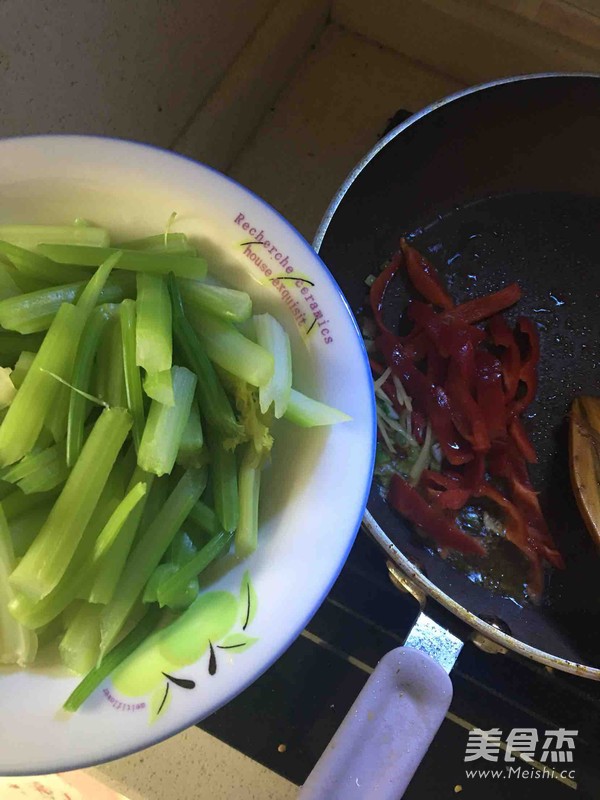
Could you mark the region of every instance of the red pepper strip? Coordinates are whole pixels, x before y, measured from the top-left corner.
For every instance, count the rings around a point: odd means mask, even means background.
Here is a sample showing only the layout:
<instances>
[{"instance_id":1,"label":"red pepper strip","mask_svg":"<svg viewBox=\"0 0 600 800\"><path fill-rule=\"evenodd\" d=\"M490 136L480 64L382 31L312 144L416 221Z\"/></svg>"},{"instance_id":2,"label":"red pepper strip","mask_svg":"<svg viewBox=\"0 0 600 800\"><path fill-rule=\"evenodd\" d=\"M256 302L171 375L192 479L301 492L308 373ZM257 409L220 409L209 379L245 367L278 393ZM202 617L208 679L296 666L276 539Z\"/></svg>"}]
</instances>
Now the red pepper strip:
<instances>
[{"instance_id":1,"label":"red pepper strip","mask_svg":"<svg viewBox=\"0 0 600 800\"><path fill-rule=\"evenodd\" d=\"M538 380L537 375L537 366L539 361L540 353L539 333L533 321L525 317L520 317L517 321L517 328L520 333L528 339L528 351L522 359L519 374L519 378L525 385L525 392L523 396L514 401L511 407L511 413L518 416L527 408L534 398L537 391Z\"/></svg>"},{"instance_id":2,"label":"red pepper strip","mask_svg":"<svg viewBox=\"0 0 600 800\"><path fill-rule=\"evenodd\" d=\"M390 347L390 341L385 337L380 337L378 344L384 356L385 361L400 379L407 393L412 399L415 406L415 410L423 412L430 423L444 455L451 464L460 464L465 463L471 459L472 455L463 439L458 435L451 418L447 396L441 388L433 386L424 374L418 370L410 359L405 356L401 346Z\"/></svg>"},{"instance_id":3,"label":"red pepper strip","mask_svg":"<svg viewBox=\"0 0 600 800\"><path fill-rule=\"evenodd\" d=\"M380 331L389 333L390 335L394 336L393 332L388 329L383 322L382 315L382 310L385 294L398 269L402 266L404 259L402 251L398 250L392 257L389 263L377 277L371 286L370 291L370 302L375 321Z\"/></svg>"},{"instance_id":4,"label":"red pepper strip","mask_svg":"<svg viewBox=\"0 0 600 800\"><path fill-rule=\"evenodd\" d=\"M482 412L469 391L467 383L461 374L455 360L451 359L445 388L450 405L452 419L458 431L467 441L471 443L476 453L483 453L489 450L491 444L487 426Z\"/></svg>"},{"instance_id":5,"label":"red pepper strip","mask_svg":"<svg viewBox=\"0 0 600 800\"><path fill-rule=\"evenodd\" d=\"M491 500L502 509L505 515L505 527L507 539L519 549L529 561L530 567L527 585L529 594L533 600L539 600L543 590L543 571L540 556L530 544L527 528L521 512L515 505L489 484L483 484L478 492L478 496L487 498Z\"/></svg>"},{"instance_id":6,"label":"red pepper strip","mask_svg":"<svg viewBox=\"0 0 600 800\"><path fill-rule=\"evenodd\" d=\"M461 345L468 341L475 347L485 339L485 333L472 325L450 318L450 312L437 314L431 306L412 299L409 304L408 311L409 316L415 323L436 345L444 357L448 357L454 354ZM408 337L405 344L415 339Z\"/></svg>"},{"instance_id":7,"label":"red pepper strip","mask_svg":"<svg viewBox=\"0 0 600 800\"><path fill-rule=\"evenodd\" d=\"M415 289L429 302L444 309L454 309L454 302L445 289L436 270L428 260L415 249L402 240L400 246L405 258L408 275Z\"/></svg>"},{"instance_id":8,"label":"red pepper strip","mask_svg":"<svg viewBox=\"0 0 600 800\"><path fill-rule=\"evenodd\" d=\"M484 419L491 440L506 438L506 416L505 397L502 382L502 368L500 362L487 351L478 351L475 356L476 384L475 396Z\"/></svg>"},{"instance_id":9,"label":"red pepper strip","mask_svg":"<svg viewBox=\"0 0 600 800\"><path fill-rule=\"evenodd\" d=\"M502 316L498 314L490 319L488 327L494 345L503 349L500 358L502 366L504 387L507 403L514 399L519 383L519 374L521 363L519 348L513 332Z\"/></svg>"},{"instance_id":10,"label":"red pepper strip","mask_svg":"<svg viewBox=\"0 0 600 800\"><path fill-rule=\"evenodd\" d=\"M446 382L448 364L447 359L442 356L435 345L431 344L428 349L426 362L427 376L433 385L442 385Z\"/></svg>"},{"instance_id":11,"label":"red pepper strip","mask_svg":"<svg viewBox=\"0 0 600 800\"><path fill-rule=\"evenodd\" d=\"M413 410L411 414L412 434L418 444L422 444L424 440L427 421L425 416L422 412Z\"/></svg>"},{"instance_id":12,"label":"red pepper strip","mask_svg":"<svg viewBox=\"0 0 600 800\"><path fill-rule=\"evenodd\" d=\"M521 291L518 284L513 283L496 292L480 298L475 298L439 314L440 319L446 322L459 322L470 325L478 323L502 311L516 303L521 298ZM424 357L426 350L426 336L422 331L410 341L405 343L406 355L414 360L419 360Z\"/></svg>"},{"instance_id":13,"label":"red pepper strip","mask_svg":"<svg viewBox=\"0 0 600 800\"><path fill-rule=\"evenodd\" d=\"M485 555L485 550L479 542L459 529L457 525L432 506L408 483L396 472L391 479L388 500L392 506L412 523L420 528L440 545L454 549L465 554Z\"/></svg>"},{"instance_id":14,"label":"red pepper strip","mask_svg":"<svg viewBox=\"0 0 600 800\"><path fill-rule=\"evenodd\" d=\"M524 426L519 418L515 416L510 423L508 428L510 437L520 453L527 462L532 464L537 462L537 455L534 446L529 438Z\"/></svg>"},{"instance_id":15,"label":"red pepper strip","mask_svg":"<svg viewBox=\"0 0 600 800\"><path fill-rule=\"evenodd\" d=\"M469 491L471 496L475 495L483 484L485 479L485 456L481 453L476 453L472 461L465 465L463 473L463 484L465 489Z\"/></svg>"}]
</instances>

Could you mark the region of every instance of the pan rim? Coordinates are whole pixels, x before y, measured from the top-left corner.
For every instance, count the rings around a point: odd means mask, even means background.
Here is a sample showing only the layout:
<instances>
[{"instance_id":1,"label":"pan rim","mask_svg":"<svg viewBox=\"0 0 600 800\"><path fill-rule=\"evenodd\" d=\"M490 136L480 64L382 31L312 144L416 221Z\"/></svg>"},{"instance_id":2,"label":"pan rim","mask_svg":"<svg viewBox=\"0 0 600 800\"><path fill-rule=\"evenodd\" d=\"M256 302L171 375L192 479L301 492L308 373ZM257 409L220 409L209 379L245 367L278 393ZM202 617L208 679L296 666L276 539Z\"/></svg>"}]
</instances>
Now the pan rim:
<instances>
[{"instance_id":1,"label":"pan rim","mask_svg":"<svg viewBox=\"0 0 600 800\"><path fill-rule=\"evenodd\" d=\"M403 572L412 583L474 630L504 648L547 667L600 682L600 669L556 656L527 644L493 626L468 610L422 574L389 538L367 508L362 523L367 531L389 557ZM543 72L506 77L465 88L433 102L414 114L383 136L369 152L354 166L333 197L320 223L312 243L313 248L319 253L325 235L339 205L356 179L375 156L391 141L412 125L438 109L467 96L502 85L531 80L544 80L556 78L589 78L600 80L600 73L582 72Z\"/></svg>"}]
</instances>

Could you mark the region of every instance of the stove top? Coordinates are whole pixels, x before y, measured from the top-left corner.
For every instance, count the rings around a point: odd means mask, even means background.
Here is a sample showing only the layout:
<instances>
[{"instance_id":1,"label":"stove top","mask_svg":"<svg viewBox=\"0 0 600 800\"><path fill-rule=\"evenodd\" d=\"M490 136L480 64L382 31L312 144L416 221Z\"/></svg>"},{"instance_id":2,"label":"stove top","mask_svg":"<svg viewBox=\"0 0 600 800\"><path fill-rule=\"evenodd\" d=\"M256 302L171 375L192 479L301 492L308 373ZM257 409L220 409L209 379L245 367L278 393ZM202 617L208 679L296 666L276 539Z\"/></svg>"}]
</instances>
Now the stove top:
<instances>
[{"instance_id":1,"label":"stove top","mask_svg":"<svg viewBox=\"0 0 600 800\"><path fill-rule=\"evenodd\" d=\"M489 654L467 641L451 674L455 695L443 725L404 795L407 800L425 800L449 797L521 800L542 792L545 800L564 798L600 798L600 684L549 669L512 654ZM419 612L416 601L396 588L389 579L384 554L362 529L343 569L323 605L300 636L274 666L241 695L200 724L201 728L295 783L302 784L327 745L381 656L403 643ZM499 729L503 743L514 729L523 729L538 742L534 758L543 760L548 730L577 731L572 749L546 753L546 762L536 767L518 758L510 765L502 748L495 760L465 761L469 731ZM428 601L426 612L442 625L454 624L445 610ZM410 114L401 110L392 117L384 134ZM573 759L552 764L552 758Z\"/></svg>"}]
</instances>

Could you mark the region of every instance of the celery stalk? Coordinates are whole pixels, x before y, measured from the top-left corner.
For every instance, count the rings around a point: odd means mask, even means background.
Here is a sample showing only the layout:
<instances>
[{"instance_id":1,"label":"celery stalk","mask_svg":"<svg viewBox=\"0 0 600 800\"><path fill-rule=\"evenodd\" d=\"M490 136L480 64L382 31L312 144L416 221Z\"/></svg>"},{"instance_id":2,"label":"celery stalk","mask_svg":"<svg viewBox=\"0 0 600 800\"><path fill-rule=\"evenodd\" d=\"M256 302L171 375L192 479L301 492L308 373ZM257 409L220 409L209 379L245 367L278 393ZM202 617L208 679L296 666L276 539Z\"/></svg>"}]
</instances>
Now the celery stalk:
<instances>
[{"instance_id":1,"label":"celery stalk","mask_svg":"<svg viewBox=\"0 0 600 800\"><path fill-rule=\"evenodd\" d=\"M23 293L23 291L15 280L8 265L7 265L0 261L0 299L5 299L11 297L17 296Z\"/></svg>"},{"instance_id":2,"label":"celery stalk","mask_svg":"<svg viewBox=\"0 0 600 800\"><path fill-rule=\"evenodd\" d=\"M106 349L105 357L108 369L106 377L106 400L110 406L124 408L128 407L125 380L124 354L123 352L121 327L119 317L110 320L106 328L101 347Z\"/></svg>"},{"instance_id":3,"label":"celery stalk","mask_svg":"<svg viewBox=\"0 0 600 800\"><path fill-rule=\"evenodd\" d=\"M59 310L23 382L0 427L0 465L12 464L31 450L37 439L47 416L58 393L59 384L48 372L57 374L66 380L70 377L75 351L86 317L78 308L64 303Z\"/></svg>"},{"instance_id":4,"label":"celery stalk","mask_svg":"<svg viewBox=\"0 0 600 800\"><path fill-rule=\"evenodd\" d=\"M140 597L147 582L156 568L172 540L192 508L199 499L206 485L206 470L188 470L181 478L148 528L142 534L128 560L112 600L105 608L101 620L101 653L104 654L113 644L135 603Z\"/></svg>"},{"instance_id":5,"label":"celery stalk","mask_svg":"<svg viewBox=\"0 0 600 800\"><path fill-rule=\"evenodd\" d=\"M118 537L109 550L100 566L89 595L89 602L107 604L112 598L124 568L143 514L153 482L155 477L136 468L129 484L128 492L142 481L146 491L138 504L133 509L122 527Z\"/></svg>"},{"instance_id":6,"label":"celery stalk","mask_svg":"<svg viewBox=\"0 0 600 800\"><path fill-rule=\"evenodd\" d=\"M171 368L157 373L149 373L145 376L143 384L145 394L150 398L168 406L173 406L175 401L173 390L173 385L171 373Z\"/></svg>"},{"instance_id":7,"label":"celery stalk","mask_svg":"<svg viewBox=\"0 0 600 800\"><path fill-rule=\"evenodd\" d=\"M121 252L118 251L107 258L98 268L88 282L77 301L77 306L83 310L88 316L99 301L112 269L117 265L121 257Z\"/></svg>"},{"instance_id":8,"label":"celery stalk","mask_svg":"<svg viewBox=\"0 0 600 800\"><path fill-rule=\"evenodd\" d=\"M90 246L105 247L109 245L109 234L105 229L91 226L35 225L27 225L17 224L13 225L0 225L0 239L22 248L34 250L40 244L44 243L67 244L80 244Z\"/></svg>"},{"instance_id":9,"label":"celery stalk","mask_svg":"<svg viewBox=\"0 0 600 800\"><path fill-rule=\"evenodd\" d=\"M13 382L12 377L12 370L7 367L0 367L0 412L10 405L16 395L17 388Z\"/></svg>"},{"instance_id":10,"label":"celery stalk","mask_svg":"<svg viewBox=\"0 0 600 800\"><path fill-rule=\"evenodd\" d=\"M119 269L163 275L172 272L176 275L189 278L201 279L205 277L207 269L206 261L198 257L191 257L187 254L177 254L128 250L123 250L123 255L119 265ZM68 265L97 266L118 250L115 248L100 248L75 245L50 245L43 244L38 247L39 252L62 264Z\"/></svg>"},{"instance_id":11,"label":"celery stalk","mask_svg":"<svg viewBox=\"0 0 600 800\"><path fill-rule=\"evenodd\" d=\"M209 506L200 500L193 508L189 515L189 519L193 522L203 531L211 536L217 535L221 527L216 514Z\"/></svg>"},{"instance_id":12,"label":"celery stalk","mask_svg":"<svg viewBox=\"0 0 600 800\"><path fill-rule=\"evenodd\" d=\"M37 452L32 452L26 456L17 463L0 470L0 478L5 481L15 484L39 470L43 470L50 466L57 460L64 460L65 452L65 447L64 443L59 443L43 449Z\"/></svg>"},{"instance_id":13,"label":"celery stalk","mask_svg":"<svg viewBox=\"0 0 600 800\"><path fill-rule=\"evenodd\" d=\"M42 527L52 507L53 499L46 502L41 505L28 510L15 518L10 520L9 527L14 549L15 558L21 558L30 546Z\"/></svg>"},{"instance_id":14,"label":"celery stalk","mask_svg":"<svg viewBox=\"0 0 600 800\"><path fill-rule=\"evenodd\" d=\"M274 371L274 360L272 354L243 335L234 325L211 314L193 309L189 309L189 317L210 359L224 369L253 386L265 386L272 378Z\"/></svg>"},{"instance_id":15,"label":"celery stalk","mask_svg":"<svg viewBox=\"0 0 600 800\"><path fill-rule=\"evenodd\" d=\"M109 654L102 658L100 664L90 671L65 702L63 706L64 710L71 712L75 712L104 680L131 654L145 641L157 625L160 617L160 610L152 605L139 623L130 632Z\"/></svg>"},{"instance_id":16,"label":"celery stalk","mask_svg":"<svg viewBox=\"0 0 600 800\"><path fill-rule=\"evenodd\" d=\"M86 280L88 276L87 272L77 266L59 264L42 254L29 251L4 241L0 241L0 252L13 264L17 271L27 278L45 281L51 284L67 284L75 281Z\"/></svg>"},{"instance_id":17,"label":"celery stalk","mask_svg":"<svg viewBox=\"0 0 600 800\"><path fill-rule=\"evenodd\" d=\"M170 407L153 400L151 404L138 453L138 464L143 470L160 476L172 471L190 412L197 381L196 376L184 367L173 367L171 371L175 404Z\"/></svg>"},{"instance_id":18,"label":"celery stalk","mask_svg":"<svg viewBox=\"0 0 600 800\"><path fill-rule=\"evenodd\" d=\"M133 240L129 240L119 244L119 247L126 250L139 250L149 252L161 252L175 254L182 254L197 255L197 251L193 246L189 244L186 234L182 233L168 233L167 235L163 234L157 234Z\"/></svg>"},{"instance_id":19,"label":"celery stalk","mask_svg":"<svg viewBox=\"0 0 600 800\"><path fill-rule=\"evenodd\" d=\"M285 419L301 427L310 427L330 425L338 423L350 421L351 417L345 413L325 404L306 396L298 391L292 389L289 402L284 415Z\"/></svg>"},{"instance_id":20,"label":"celery stalk","mask_svg":"<svg viewBox=\"0 0 600 800\"><path fill-rule=\"evenodd\" d=\"M252 309L252 302L250 297L246 292L187 279L181 279L179 283L185 306L202 312L204 311L231 322L243 322L251 317Z\"/></svg>"},{"instance_id":21,"label":"celery stalk","mask_svg":"<svg viewBox=\"0 0 600 800\"><path fill-rule=\"evenodd\" d=\"M27 350L22 350L15 364L15 366L11 375L12 382L17 389L22 385L23 381L35 358L35 353Z\"/></svg>"},{"instance_id":22,"label":"celery stalk","mask_svg":"<svg viewBox=\"0 0 600 800\"><path fill-rule=\"evenodd\" d=\"M185 584L181 581L176 590L171 592L165 602L159 604L175 611L183 610L188 607L196 598L199 592L199 583L196 576L192 576ZM170 563L165 563L158 566L151 577L146 586L143 597L143 603L157 602L159 587L172 576L176 574L179 570L178 564Z\"/></svg>"},{"instance_id":23,"label":"celery stalk","mask_svg":"<svg viewBox=\"0 0 600 800\"><path fill-rule=\"evenodd\" d=\"M185 467L200 467L205 463L204 444L202 425L197 403L193 401L190 409L190 413L183 432L176 459L176 463Z\"/></svg>"},{"instance_id":24,"label":"celery stalk","mask_svg":"<svg viewBox=\"0 0 600 800\"><path fill-rule=\"evenodd\" d=\"M17 333L10 333L0 332L0 359L4 363L12 363L19 355L23 351L30 351L34 353L38 351L44 337L42 334L21 335Z\"/></svg>"},{"instance_id":25,"label":"celery stalk","mask_svg":"<svg viewBox=\"0 0 600 800\"><path fill-rule=\"evenodd\" d=\"M139 449L145 422L141 379L140 370L136 363L136 306L133 300L124 300L120 306L121 345L124 370L125 388L128 408L133 420L132 433L136 449Z\"/></svg>"},{"instance_id":26,"label":"celery stalk","mask_svg":"<svg viewBox=\"0 0 600 800\"><path fill-rule=\"evenodd\" d=\"M194 557L171 574L167 574L159 581L157 589L157 598L161 607L166 606L173 607L178 605L181 598L189 586L190 582L212 563L215 559L228 550L233 537L232 533L221 531L204 546Z\"/></svg>"},{"instance_id":27,"label":"celery stalk","mask_svg":"<svg viewBox=\"0 0 600 800\"><path fill-rule=\"evenodd\" d=\"M148 373L158 373L170 369L172 365L172 312L166 280L160 275L142 273L137 274L137 290L136 363Z\"/></svg>"},{"instance_id":28,"label":"celery stalk","mask_svg":"<svg viewBox=\"0 0 600 800\"><path fill-rule=\"evenodd\" d=\"M107 323L116 314L116 306L102 305L93 311L88 319L79 341L75 358L71 381L73 386L77 389L85 392L89 392L94 359L103 332ZM79 456L83 443L83 433L88 401L77 391L70 392L67 424L66 461L69 466L73 465Z\"/></svg>"},{"instance_id":29,"label":"celery stalk","mask_svg":"<svg viewBox=\"0 0 600 800\"><path fill-rule=\"evenodd\" d=\"M246 450L241 459L238 478L239 494L239 522L235 534L235 552L237 557L244 558L250 555L257 548L258 532L258 513L261 471L257 463L254 448L251 444L246 446Z\"/></svg>"},{"instance_id":30,"label":"celery stalk","mask_svg":"<svg viewBox=\"0 0 600 800\"><path fill-rule=\"evenodd\" d=\"M9 522L30 510L41 506L50 500L55 500L56 492L52 491L30 495L25 495L19 487L2 499L1 504L4 512Z\"/></svg>"},{"instance_id":31,"label":"celery stalk","mask_svg":"<svg viewBox=\"0 0 600 800\"><path fill-rule=\"evenodd\" d=\"M66 449L64 441L35 456L27 456L18 464L20 464L32 457L32 461L28 466L28 472L19 479L18 486L26 495L47 492L59 486L66 481L69 473L65 457Z\"/></svg>"},{"instance_id":32,"label":"celery stalk","mask_svg":"<svg viewBox=\"0 0 600 800\"><path fill-rule=\"evenodd\" d=\"M288 406L292 385L292 362L290 341L286 331L276 319L268 314L262 314L254 317L255 329L258 343L273 356L274 364L274 374L268 383L260 388L259 395L261 412L265 414L273 402L275 418L281 418Z\"/></svg>"},{"instance_id":33,"label":"celery stalk","mask_svg":"<svg viewBox=\"0 0 600 800\"><path fill-rule=\"evenodd\" d=\"M174 276L170 274L169 282L173 311L173 329L177 343L184 356L188 366L198 376L197 394L200 410L208 426L213 428L234 445L242 439L244 434L243 429L236 420L230 402L208 357L194 330L186 318L183 309L183 305L177 281Z\"/></svg>"},{"instance_id":34,"label":"celery stalk","mask_svg":"<svg viewBox=\"0 0 600 800\"><path fill-rule=\"evenodd\" d=\"M104 410L94 426L64 487L39 535L11 576L12 586L35 599L43 598L58 585L65 572L81 538L83 530L90 520L117 456L131 427L131 419L127 411L117 408Z\"/></svg>"},{"instance_id":35,"label":"celery stalk","mask_svg":"<svg viewBox=\"0 0 600 800\"><path fill-rule=\"evenodd\" d=\"M214 498L215 513L223 529L228 532L234 531L238 524L239 518L239 507L237 461L235 452L224 448L221 442L207 433L210 457L210 473Z\"/></svg>"},{"instance_id":36,"label":"celery stalk","mask_svg":"<svg viewBox=\"0 0 600 800\"><path fill-rule=\"evenodd\" d=\"M77 674L84 675L94 667L98 660L100 645L100 626L99 621L102 607L84 603L70 622L59 645L59 651L62 663L69 669Z\"/></svg>"},{"instance_id":37,"label":"celery stalk","mask_svg":"<svg viewBox=\"0 0 600 800\"><path fill-rule=\"evenodd\" d=\"M15 596L9 581L9 576L15 565L15 558L10 534L6 517L0 507L0 664L17 664L21 666L25 666L34 660L37 650L37 638L35 634L25 628L10 615L9 606Z\"/></svg>"}]
</instances>

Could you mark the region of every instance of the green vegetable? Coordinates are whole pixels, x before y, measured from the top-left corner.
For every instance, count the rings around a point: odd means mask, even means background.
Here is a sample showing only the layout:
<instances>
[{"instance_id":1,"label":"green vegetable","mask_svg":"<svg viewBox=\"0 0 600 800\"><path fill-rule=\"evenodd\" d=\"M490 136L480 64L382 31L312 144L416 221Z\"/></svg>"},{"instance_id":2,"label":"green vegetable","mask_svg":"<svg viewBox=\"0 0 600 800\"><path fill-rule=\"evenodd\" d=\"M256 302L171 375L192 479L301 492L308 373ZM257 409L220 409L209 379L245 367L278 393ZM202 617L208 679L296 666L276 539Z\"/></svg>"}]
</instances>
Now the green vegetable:
<instances>
[{"instance_id":1,"label":"green vegetable","mask_svg":"<svg viewBox=\"0 0 600 800\"><path fill-rule=\"evenodd\" d=\"M124 355L122 344L122 333L119 317L111 319L105 329L100 346L104 351L103 356L106 368L105 393L105 399L109 406L128 408L125 376Z\"/></svg>"},{"instance_id":2,"label":"green vegetable","mask_svg":"<svg viewBox=\"0 0 600 800\"><path fill-rule=\"evenodd\" d=\"M11 376L12 370L9 368L0 367L0 410L4 409L10 405L14 399L17 391Z\"/></svg>"},{"instance_id":3,"label":"green vegetable","mask_svg":"<svg viewBox=\"0 0 600 800\"><path fill-rule=\"evenodd\" d=\"M13 543L15 557L19 560L23 556L39 532L44 523L53 504L54 498L51 498L44 503L38 506L27 510L10 521L9 525L11 538Z\"/></svg>"},{"instance_id":4,"label":"green vegetable","mask_svg":"<svg viewBox=\"0 0 600 800\"><path fill-rule=\"evenodd\" d=\"M204 449L204 440L201 420L199 410L196 402L192 401L189 415L183 431L176 459L176 463L185 467L200 467L206 462L206 455Z\"/></svg>"},{"instance_id":5,"label":"green vegetable","mask_svg":"<svg viewBox=\"0 0 600 800\"><path fill-rule=\"evenodd\" d=\"M157 597L159 605L173 607L191 594L190 583L218 557L228 550L233 537L233 533L220 532L203 547L193 558L170 574L165 574L158 583L157 592Z\"/></svg>"},{"instance_id":6,"label":"green vegetable","mask_svg":"<svg viewBox=\"0 0 600 800\"><path fill-rule=\"evenodd\" d=\"M301 427L309 427L330 425L352 420L350 416L332 407L304 395L298 391L292 389L289 402L283 418Z\"/></svg>"},{"instance_id":7,"label":"green vegetable","mask_svg":"<svg viewBox=\"0 0 600 800\"><path fill-rule=\"evenodd\" d=\"M22 350L18 358L11 376L12 384L18 389L22 385L23 381L33 362L35 357L35 353L27 350Z\"/></svg>"},{"instance_id":8,"label":"green vegetable","mask_svg":"<svg viewBox=\"0 0 600 800\"><path fill-rule=\"evenodd\" d=\"M213 510L203 502L199 501L190 512L189 519L195 523L200 529L211 536L216 535L221 528L217 516Z\"/></svg>"},{"instance_id":9,"label":"green vegetable","mask_svg":"<svg viewBox=\"0 0 600 800\"><path fill-rule=\"evenodd\" d=\"M275 418L281 418L285 412L290 399L292 384L292 360L290 342L288 335L282 325L269 314L263 314L254 317L254 322L258 344L272 355L274 363L274 372L267 384L261 386L259 394L261 412L266 413L273 403Z\"/></svg>"},{"instance_id":10,"label":"green vegetable","mask_svg":"<svg viewBox=\"0 0 600 800\"><path fill-rule=\"evenodd\" d=\"M186 234L182 233L168 233L167 235L163 234L157 234L133 240L129 240L119 245L122 248L128 250L139 250L153 252L167 252L173 254L182 254L197 255L196 249L188 242Z\"/></svg>"},{"instance_id":11,"label":"green vegetable","mask_svg":"<svg viewBox=\"0 0 600 800\"><path fill-rule=\"evenodd\" d=\"M104 330L108 321L113 318L117 307L109 305L102 305L93 311L88 319L78 344L72 375L72 385L77 391L70 392L67 426L66 461L68 466L72 466L76 461L81 451L83 443L83 434L88 402L80 392L88 392L90 388L94 358Z\"/></svg>"},{"instance_id":12,"label":"green vegetable","mask_svg":"<svg viewBox=\"0 0 600 800\"><path fill-rule=\"evenodd\" d=\"M98 660L100 645L100 630L99 621L102 607L83 603L69 624L59 646L59 652L63 664L72 671L78 674L85 675L95 666Z\"/></svg>"},{"instance_id":13,"label":"green vegetable","mask_svg":"<svg viewBox=\"0 0 600 800\"><path fill-rule=\"evenodd\" d=\"M233 322L243 322L251 317L252 309L252 302L250 296L245 292L233 289L209 284L194 280L180 279L179 283L182 296L186 307L201 312L208 312L217 317Z\"/></svg>"},{"instance_id":14,"label":"green vegetable","mask_svg":"<svg viewBox=\"0 0 600 800\"><path fill-rule=\"evenodd\" d=\"M144 587L159 563L174 537L192 508L199 499L206 485L206 472L202 470L187 470L179 481L156 516L147 529L143 531L128 560L112 600L104 609L101 620L101 653L105 654L114 643L136 602L140 597Z\"/></svg>"},{"instance_id":15,"label":"green vegetable","mask_svg":"<svg viewBox=\"0 0 600 800\"><path fill-rule=\"evenodd\" d=\"M11 538L6 517L0 507L0 664L17 664L21 666L25 666L34 660L37 650L37 638L34 633L24 628L9 612L9 606L15 596L8 577L15 567L15 560Z\"/></svg>"},{"instance_id":16,"label":"green vegetable","mask_svg":"<svg viewBox=\"0 0 600 800\"><path fill-rule=\"evenodd\" d=\"M173 367L171 371L174 397L174 406L166 406L154 400L151 405L138 453L138 464L144 470L160 476L172 471L189 416L197 380L195 375L184 367Z\"/></svg>"},{"instance_id":17,"label":"green vegetable","mask_svg":"<svg viewBox=\"0 0 600 800\"><path fill-rule=\"evenodd\" d=\"M67 244L80 244L91 246L106 247L109 243L109 234L105 229L91 226L62 226L32 225L0 225L0 239L22 248L34 250L40 244L44 243Z\"/></svg>"},{"instance_id":18,"label":"green vegetable","mask_svg":"<svg viewBox=\"0 0 600 800\"><path fill-rule=\"evenodd\" d=\"M88 276L86 271L74 266L55 263L52 259L38 253L34 253L4 241L0 241L0 252L9 259L19 273L28 279L40 280L52 284L67 284L75 281L86 280Z\"/></svg>"},{"instance_id":19,"label":"green vegetable","mask_svg":"<svg viewBox=\"0 0 600 800\"><path fill-rule=\"evenodd\" d=\"M235 534L235 551L237 557L244 558L251 554L257 548L258 534L258 514L261 471L257 461L253 445L245 445L245 451L241 459L238 478L239 496L239 520Z\"/></svg>"},{"instance_id":20,"label":"green vegetable","mask_svg":"<svg viewBox=\"0 0 600 800\"><path fill-rule=\"evenodd\" d=\"M238 524L239 514L237 463L235 451L224 449L223 444L211 435L207 435L210 457L210 473L214 498L215 511L218 519L223 529L228 532L234 531Z\"/></svg>"},{"instance_id":21,"label":"green vegetable","mask_svg":"<svg viewBox=\"0 0 600 800\"><path fill-rule=\"evenodd\" d=\"M99 665L92 669L75 689L63 705L64 711L75 712L100 684L149 636L159 622L160 610L155 606L149 608L145 615L137 625L109 654L103 657Z\"/></svg>"},{"instance_id":22,"label":"green vegetable","mask_svg":"<svg viewBox=\"0 0 600 800\"><path fill-rule=\"evenodd\" d=\"M81 538L82 533L90 519L119 452L131 427L131 418L125 409L105 409L95 424L67 481L46 522L35 541L12 574L11 581L13 587L34 599L41 599L57 586L64 574Z\"/></svg>"},{"instance_id":23,"label":"green vegetable","mask_svg":"<svg viewBox=\"0 0 600 800\"><path fill-rule=\"evenodd\" d=\"M154 373L149 373L145 376L143 385L145 394L150 398L166 406L173 406L175 402L171 372L171 369Z\"/></svg>"},{"instance_id":24,"label":"green vegetable","mask_svg":"<svg viewBox=\"0 0 600 800\"><path fill-rule=\"evenodd\" d=\"M0 358L6 363L13 363L16 358L24 351L28 351L37 352L43 340L43 336L39 334L23 335L10 333L0 332Z\"/></svg>"},{"instance_id":25,"label":"green vegetable","mask_svg":"<svg viewBox=\"0 0 600 800\"><path fill-rule=\"evenodd\" d=\"M171 272L182 277L200 279L205 277L207 269L205 260L201 258L169 253L149 252L130 250L122 250L123 255L119 263L119 269L163 275ZM44 245L39 246L38 251L62 264L90 266L98 266L118 250L114 248L104 248L88 247L77 245Z\"/></svg>"},{"instance_id":26,"label":"green vegetable","mask_svg":"<svg viewBox=\"0 0 600 800\"><path fill-rule=\"evenodd\" d=\"M133 420L132 433L136 450L139 449L145 422L141 379L140 370L136 363L136 309L135 302L131 300L124 300L120 306L120 318L122 353L125 388L128 408Z\"/></svg>"},{"instance_id":27,"label":"green vegetable","mask_svg":"<svg viewBox=\"0 0 600 800\"><path fill-rule=\"evenodd\" d=\"M83 290L76 304L80 308L89 316L93 309L99 301L112 269L117 265L123 253L118 251L109 257L100 265Z\"/></svg>"},{"instance_id":28,"label":"green vegetable","mask_svg":"<svg viewBox=\"0 0 600 800\"><path fill-rule=\"evenodd\" d=\"M255 386L264 386L268 384L274 374L274 360L272 354L259 345L247 338L232 324L211 314L190 309L189 313L191 321L210 359L224 369L243 380Z\"/></svg>"},{"instance_id":29,"label":"green vegetable","mask_svg":"<svg viewBox=\"0 0 600 800\"><path fill-rule=\"evenodd\" d=\"M45 420L57 395L60 384L47 373L53 372L68 381L70 377L75 352L85 321L85 316L81 310L69 304L62 304L25 378L0 427L0 466L11 464L18 460L32 449L39 435Z\"/></svg>"},{"instance_id":30,"label":"green vegetable","mask_svg":"<svg viewBox=\"0 0 600 800\"><path fill-rule=\"evenodd\" d=\"M199 583L197 577L193 576L184 584L178 590L170 593L167 602L161 603L161 606L166 606L172 610L177 611L187 608L197 598L199 591ZM148 583L144 592L143 602L147 603L152 602L157 602L159 589L171 576L177 574L179 567L173 563L166 563L158 566Z\"/></svg>"},{"instance_id":31,"label":"green vegetable","mask_svg":"<svg viewBox=\"0 0 600 800\"><path fill-rule=\"evenodd\" d=\"M136 363L148 373L159 373L170 369L172 365L172 312L166 280L160 275L141 272L137 274L137 302L136 351Z\"/></svg>"}]
</instances>

